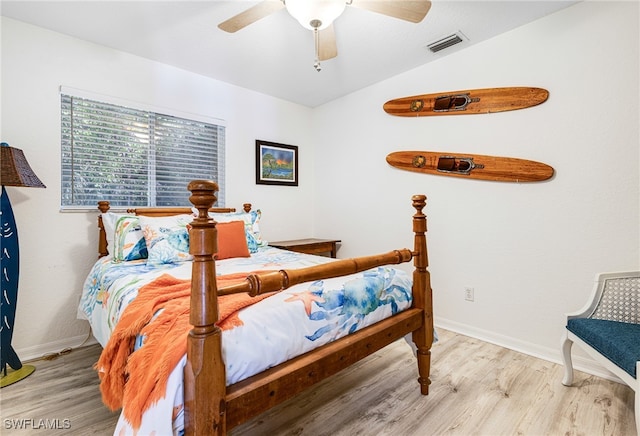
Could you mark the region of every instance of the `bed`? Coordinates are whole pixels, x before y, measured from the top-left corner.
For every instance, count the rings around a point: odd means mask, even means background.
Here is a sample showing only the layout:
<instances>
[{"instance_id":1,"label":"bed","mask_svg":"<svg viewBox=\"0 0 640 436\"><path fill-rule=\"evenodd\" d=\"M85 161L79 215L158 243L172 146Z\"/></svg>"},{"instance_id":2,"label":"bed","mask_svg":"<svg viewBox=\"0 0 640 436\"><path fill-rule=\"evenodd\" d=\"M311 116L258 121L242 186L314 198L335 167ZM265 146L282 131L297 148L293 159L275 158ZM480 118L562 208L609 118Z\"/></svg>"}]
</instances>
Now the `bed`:
<instances>
[{"instance_id":1,"label":"bed","mask_svg":"<svg viewBox=\"0 0 640 436\"><path fill-rule=\"evenodd\" d=\"M110 239L105 217L109 215L109 202L99 202L99 258L86 280L78 315L88 320L104 351L96 367L100 374L103 400L111 409L124 408L115 433L200 434L222 434L403 337L411 337L417 359L417 382L423 396L429 393L430 351L434 338L432 302L426 240L425 195L412 196L414 248L349 259L334 259L291 252L267 246L256 229L260 213L245 203L243 210L213 208L217 186L213 181L199 180L189 183L193 208L141 208L128 210L124 222L136 216L144 228L145 243L130 239L132 232ZM161 243L183 244L186 237L188 249L178 261L162 259L151 268L151 259L159 259ZM189 215L193 216L185 226L187 235L168 231L163 227L150 238L148 229L165 219L175 221ZM238 241L239 231L244 238L239 255L229 248ZM391 266L413 260L413 272Z\"/></svg>"}]
</instances>

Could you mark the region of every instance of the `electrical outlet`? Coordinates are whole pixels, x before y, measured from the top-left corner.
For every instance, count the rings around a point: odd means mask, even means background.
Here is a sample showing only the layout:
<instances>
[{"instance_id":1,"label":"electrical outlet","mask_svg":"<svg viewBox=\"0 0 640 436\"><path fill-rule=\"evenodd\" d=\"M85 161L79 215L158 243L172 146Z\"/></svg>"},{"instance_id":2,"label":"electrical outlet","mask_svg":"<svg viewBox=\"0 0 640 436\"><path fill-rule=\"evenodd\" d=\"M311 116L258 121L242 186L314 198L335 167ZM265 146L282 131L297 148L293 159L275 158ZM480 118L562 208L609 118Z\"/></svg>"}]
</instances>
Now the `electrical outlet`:
<instances>
[{"instance_id":1,"label":"electrical outlet","mask_svg":"<svg viewBox=\"0 0 640 436\"><path fill-rule=\"evenodd\" d=\"M465 287L464 292L465 292L464 296L466 301L474 302L474 288L469 287Z\"/></svg>"}]
</instances>

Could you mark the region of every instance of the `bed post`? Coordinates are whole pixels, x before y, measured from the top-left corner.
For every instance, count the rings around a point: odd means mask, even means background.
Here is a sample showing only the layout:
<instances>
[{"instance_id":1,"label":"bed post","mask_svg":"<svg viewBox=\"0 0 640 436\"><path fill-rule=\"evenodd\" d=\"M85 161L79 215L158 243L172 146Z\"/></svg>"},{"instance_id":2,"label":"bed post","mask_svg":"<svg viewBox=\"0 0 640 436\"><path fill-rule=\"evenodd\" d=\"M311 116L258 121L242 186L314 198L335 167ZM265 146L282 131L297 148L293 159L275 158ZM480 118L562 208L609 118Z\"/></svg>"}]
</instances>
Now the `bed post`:
<instances>
[{"instance_id":1,"label":"bed post","mask_svg":"<svg viewBox=\"0 0 640 436\"><path fill-rule=\"evenodd\" d=\"M191 290L190 323L194 326L188 335L187 360L184 372L185 416L185 435L224 435L226 431L225 401L226 389L226 377L221 348L221 329L214 324L218 321L218 312L217 291L214 254L217 250L217 231L215 227L215 221L208 216L208 210L216 200L215 193L218 189L218 185L211 181L195 180L187 186L192 193L190 200L198 210L198 217L193 220L190 232L190 252L194 257Z\"/></svg>"},{"instance_id":2,"label":"bed post","mask_svg":"<svg viewBox=\"0 0 640 436\"><path fill-rule=\"evenodd\" d=\"M413 306L423 310L423 322L421 327L412 333L412 338L417 348L417 356L419 376L418 380L423 395L428 395L430 381L429 376L430 372L431 354L430 350L434 337L434 332L432 308L432 292L430 282L430 274L428 270L428 257L426 239L427 224L426 217L422 211L426 204L426 195L414 195L412 199L413 205L417 213L413 215L414 249L413 298Z\"/></svg>"},{"instance_id":3,"label":"bed post","mask_svg":"<svg viewBox=\"0 0 640 436\"><path fill-rule=\"evenodd\" d=\"M101 213L98 217L99 237L98 251L99 257L103 257L108 255L108 250L114 247L108 247L105 229L102 218L102 213L107 213L110 208L110 204L109 201L98 201L98 208Z\"/></svg>"}]
</instances>

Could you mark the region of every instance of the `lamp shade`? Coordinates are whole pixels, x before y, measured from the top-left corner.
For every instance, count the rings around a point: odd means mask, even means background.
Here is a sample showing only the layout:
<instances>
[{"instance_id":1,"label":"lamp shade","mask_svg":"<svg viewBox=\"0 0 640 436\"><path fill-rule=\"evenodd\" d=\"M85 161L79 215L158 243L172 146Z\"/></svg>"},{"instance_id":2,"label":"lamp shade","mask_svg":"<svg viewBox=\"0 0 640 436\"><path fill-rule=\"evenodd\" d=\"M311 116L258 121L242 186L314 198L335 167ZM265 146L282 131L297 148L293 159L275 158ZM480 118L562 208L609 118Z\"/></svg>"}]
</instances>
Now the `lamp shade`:
<instances>
[{"instance_id":1,"label":"lamp shade","mask_svg":"<svg viewBox=\"0 0 640 436\"><path fill-rule=\"evenodd\" d=\"M342 14L346 6L346 0L286 0L286 10L304 27L311 30L317 29L322 30L332 24L334 20Z\"/></svg>"},{"instance_id":2,"label":"lamp shade","mask_svg":"<svg viewBox=\"0 0 640 436\"><path fill-rule=\"evenodd\" d=\"M0 185L5 186L30 187L38 187L45 188L45 186L33 171L26 159L22 150L10 146L3 141L0 145L1 156L0 157Z\"/></svg>"}]
</instances>

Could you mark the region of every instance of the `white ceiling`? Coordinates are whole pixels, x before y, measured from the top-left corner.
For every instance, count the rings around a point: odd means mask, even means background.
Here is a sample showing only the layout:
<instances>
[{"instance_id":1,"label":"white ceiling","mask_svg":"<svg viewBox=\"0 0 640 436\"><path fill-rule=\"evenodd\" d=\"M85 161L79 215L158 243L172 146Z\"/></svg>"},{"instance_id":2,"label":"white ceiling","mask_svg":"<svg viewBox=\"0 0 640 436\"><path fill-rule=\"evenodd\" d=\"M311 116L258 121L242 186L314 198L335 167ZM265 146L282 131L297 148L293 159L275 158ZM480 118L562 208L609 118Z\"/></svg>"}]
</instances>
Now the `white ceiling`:
<instances>
[{"instance_id":1,"label":"white ceiling","mask_svg":"<svg viewBox=\"0 0 640 436\"><path fill-rule=\"evenodd\" d=\"M577 1L530 1L522 0L482 1L432 0L432 8L422 23L414 24L349 6L334 24L339 56L322 63L322 71L318 72L313 68L314 50L312 33L304 28L283 9L233 34L221 31L216 25L259 2L242 0L226 1L156 0L118 1L64 1L1 0L1 14L5 16L164 63L246 88L307 106L314 107L515 28L571 5ZM464 42L435 54L427 49L425 45L455 32L460 32L467 38Z\"/></svg>"}]
</instances>

